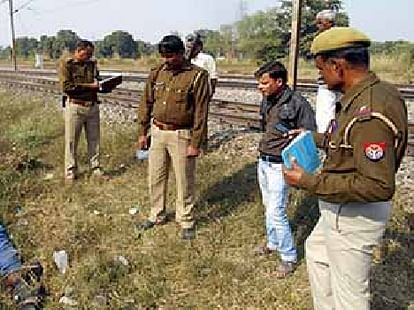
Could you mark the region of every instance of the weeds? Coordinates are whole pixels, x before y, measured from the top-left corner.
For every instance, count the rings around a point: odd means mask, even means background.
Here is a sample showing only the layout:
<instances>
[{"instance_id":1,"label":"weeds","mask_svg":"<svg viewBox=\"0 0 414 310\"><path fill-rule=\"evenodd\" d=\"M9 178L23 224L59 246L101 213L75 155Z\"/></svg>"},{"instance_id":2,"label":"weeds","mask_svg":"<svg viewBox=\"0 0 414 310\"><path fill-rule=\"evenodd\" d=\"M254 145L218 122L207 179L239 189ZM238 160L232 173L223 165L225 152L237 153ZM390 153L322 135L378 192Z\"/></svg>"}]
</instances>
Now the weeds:
<instances>
[{"instance_id":1,"label":"weeds","mask_svg":"<svg viewBox=\"0 0 414 310\"><path fill-rule=\"evenodd\" d=\"M88 178L84 142L79 147L84 175L71 186L65 186L63 180L63 122L59 108L52 103L46 104L35 98L15 97L2 92L0 96L0 119L2 135L0 139L0 202L3 218L25 260L39 258L45 268L45 278L50 294L45 309L62 309L59 298L68 290L72 295L79 305L79 309L311 309L310 291L302 252L298 270L287 280L276 280L269 275L276 264L277 257L263 259L253 255L253 249L264 239L264 219L256 177L255 158L248 156L237 156L225 161L221 150L214 150L199 160L197 178L198 200L197 214L198 222L197 239L188 243L179 238L180 229L172 222L148 232L139 231L136 227L149 213L149 200L147 188L147 162L135 162L133 155L137 129L130 125L102 125L103 166L115 177L108 183L96 182ZM394 216L388 228L383 249L376 259L373 272L374 309L403 309L414 297L410 284L412 280L413 261L408 216L401 208L397 196ZM299 248L303 250L303 242L311 230L318 216L316 200L292 189L289 213ZM52 255L54 250L67 250L71 266L66 274L60 274L54 265ZM169 195L170 212L174 212L174 189L172 185ZM138 208L138 214L131 216L128 212L131 207ZM3 296L4 308L9 307L8 299ZM26 163L22 169L15 169L20 162ZM121 256L126 260L127 264L122 263Z\"/></svg>"}]
</instances>

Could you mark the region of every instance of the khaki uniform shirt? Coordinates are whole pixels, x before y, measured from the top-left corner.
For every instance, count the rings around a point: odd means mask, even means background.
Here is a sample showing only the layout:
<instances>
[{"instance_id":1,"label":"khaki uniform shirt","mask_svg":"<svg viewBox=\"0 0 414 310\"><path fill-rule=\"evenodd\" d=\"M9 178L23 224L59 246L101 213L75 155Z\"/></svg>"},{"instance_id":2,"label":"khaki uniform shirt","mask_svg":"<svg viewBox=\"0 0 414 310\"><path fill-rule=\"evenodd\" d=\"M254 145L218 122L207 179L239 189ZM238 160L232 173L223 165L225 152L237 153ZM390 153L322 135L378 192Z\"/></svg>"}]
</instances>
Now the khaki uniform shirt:
<instances>
[{"instance_id":1,"label":"khaki uniform shirt","mask_svg":"<svg viewBox=\"0 0 414 310\"><path fill-rule=\"evenodd\" d=\"M192 136L190 144L198 149L203 141L203 133L207 128L207 121L209 97L209 90L208 71L188 63L184 63L182 68L178 71L167 70L165 65L160 66L152 69L147 80L141 103L138 110L139 136L146 135L149 129L151 117L162 123L174 125L178 127L191 129Z\"/></svg>"},{"instance_id":2,"label":"khaki uniform shirt","mask_svg":"<svg viewBox=\"0 0 414 310\"><path fill-rule=\"evenodd\" d=\"M395 192L395 175L406 149L408 132L407 108L397 89L393 86L378 79L375 74L370 73L368 77L346 92L340 102L340 108L336 116L336 126L333 126L333 134L313 134L318 145L326 149L327 156L320 174L314 176L306 174L301 178L299 186L315 194L322 200L335 203L389 201Z\"/></svg>"},{"instance_id":3,"label":"khaki uniform shirt","mask_svg":"<svg viewBox=\"0 0 414 310\"><path fill-rule=\"evenodd\" d=\"M71 57L65 60L60 63L59 78L62 90L70 99L74 99L86 101L97 101L97 90L94 90L88 87L85 87L84 84L89 84L94 83L98 76L98 72L97 65L95 60L89 60L84 62L80 62L75 59Z\"/></svg>"}]
</instances>

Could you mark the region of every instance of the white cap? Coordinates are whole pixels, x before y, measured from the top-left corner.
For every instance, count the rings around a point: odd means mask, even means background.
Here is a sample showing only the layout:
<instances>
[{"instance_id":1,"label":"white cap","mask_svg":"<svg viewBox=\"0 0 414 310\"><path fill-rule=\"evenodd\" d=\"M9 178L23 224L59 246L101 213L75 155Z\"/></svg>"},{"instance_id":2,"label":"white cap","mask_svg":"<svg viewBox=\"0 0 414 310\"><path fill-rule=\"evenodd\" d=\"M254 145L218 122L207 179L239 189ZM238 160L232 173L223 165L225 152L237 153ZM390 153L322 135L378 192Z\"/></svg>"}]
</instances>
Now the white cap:
<instances>
[{"instance_id":1,"label":"white cap","mask_svg":"<svg viewBox=\"0 0 414 310\"><path fill-rule=\"evenodd\" d=\"M328 10L323 10L319 12L316 16L317 19L325 19L331 21L335 21L336 13L335 11L327 9Z\"/></svg>"}]
</instances>

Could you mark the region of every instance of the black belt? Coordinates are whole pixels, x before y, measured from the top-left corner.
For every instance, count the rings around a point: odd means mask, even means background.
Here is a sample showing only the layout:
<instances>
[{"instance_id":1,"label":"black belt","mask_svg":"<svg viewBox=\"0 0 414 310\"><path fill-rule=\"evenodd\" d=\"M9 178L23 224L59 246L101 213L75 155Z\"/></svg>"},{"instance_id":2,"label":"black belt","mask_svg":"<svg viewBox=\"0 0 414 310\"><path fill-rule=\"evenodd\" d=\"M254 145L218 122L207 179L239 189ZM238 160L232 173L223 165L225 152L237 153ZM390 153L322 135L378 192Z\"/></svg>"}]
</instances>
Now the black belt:
<instances>
[{"instance_id":1,"label":"black belt","mask_svg":"<svg viewBox=\"0 0 414 310\"><path fill-rule=\"evenodd\" d=\"M283 161L281 156L277 155L272 155L260 154L259 157L261 160L273 163L282 163Z\"/></svg>"},{"instance_id":2,"label":"black belt","mask_svg":"<svg viewBox=\"0 0 414 310\"><path fill-rule=\"evenodd\" d=\"M71 103L85 107L89 107L93 106L99 102L95 101L90 101L75 99L70 98L69 101Z\"/></svg>"}]
</instances>

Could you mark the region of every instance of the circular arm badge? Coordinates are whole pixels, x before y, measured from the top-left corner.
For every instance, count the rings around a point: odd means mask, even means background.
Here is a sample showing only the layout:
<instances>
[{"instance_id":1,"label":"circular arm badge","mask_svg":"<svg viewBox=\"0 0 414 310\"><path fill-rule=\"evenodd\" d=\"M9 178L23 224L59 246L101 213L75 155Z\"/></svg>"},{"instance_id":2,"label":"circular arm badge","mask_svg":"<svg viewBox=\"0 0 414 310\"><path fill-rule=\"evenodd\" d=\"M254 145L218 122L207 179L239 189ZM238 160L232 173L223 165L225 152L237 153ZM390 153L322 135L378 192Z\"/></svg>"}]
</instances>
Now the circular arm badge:
<instances>
[{"instance_id":1,"label":"circular arm badge","mask_svg":"<svg viewBox=\"0 0 414 310\"><path fill-rule=\"evenodd\" d=\"M386 143L384 142L380 142L382 143L365 143L364 146L364 151L367 158L372 161L378 161L385 157L385 153Z\"/></svg>"}]
</instances>

